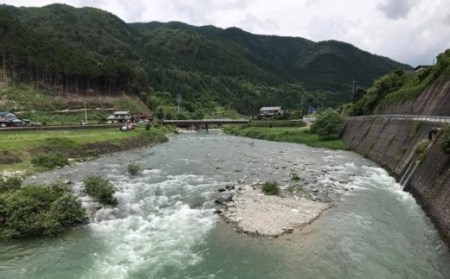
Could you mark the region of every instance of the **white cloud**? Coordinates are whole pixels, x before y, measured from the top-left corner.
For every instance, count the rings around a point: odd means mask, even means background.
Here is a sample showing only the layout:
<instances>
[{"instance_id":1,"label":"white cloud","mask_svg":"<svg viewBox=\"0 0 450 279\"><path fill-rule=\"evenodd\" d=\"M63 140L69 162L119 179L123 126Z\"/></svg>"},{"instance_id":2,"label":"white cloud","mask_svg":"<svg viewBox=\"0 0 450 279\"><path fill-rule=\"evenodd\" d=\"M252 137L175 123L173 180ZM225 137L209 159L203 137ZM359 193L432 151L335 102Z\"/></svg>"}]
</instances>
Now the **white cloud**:
<instances>
[{"instance_id":1,"label":"white cloud","mask_svg":"<svg viewBox=\"0 0 450 279\"><path fill-rule=\"evenodd\" d=\"M117 15L127 22L165 21L180 21L196 25L214 25L225 28L235 26L254 33L305 37L314 41L334 39L351 43L362 49L378 54L390 57L396 60L414 65L431 63L437 54L450 47L450 0L320 0L280 0L276 1L266 0L136 0L132 1L112 0L58 0L65 3L79 7L84 6L91 6L107 10ZM18 6L40 6L50 4L52 0L7 0L2 3Z\"/></svg>"}]
</instances>

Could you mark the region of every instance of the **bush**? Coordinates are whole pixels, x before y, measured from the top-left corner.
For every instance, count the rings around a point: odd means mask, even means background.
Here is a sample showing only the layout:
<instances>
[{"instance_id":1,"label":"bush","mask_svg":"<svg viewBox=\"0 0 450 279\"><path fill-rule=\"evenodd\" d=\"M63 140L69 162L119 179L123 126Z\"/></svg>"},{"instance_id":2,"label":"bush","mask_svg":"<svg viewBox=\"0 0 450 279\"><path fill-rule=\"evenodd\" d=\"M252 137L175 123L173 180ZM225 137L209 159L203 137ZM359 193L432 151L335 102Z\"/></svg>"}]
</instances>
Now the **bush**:
<instances>
[{"instance_id":1,"label":"bush","mask_svg":"<svg viewBox=\"0 0 450 279\"><path fill-rule=\"evenodd\" d=\"M11 190L15 190L20 189L20 188L22 184L22 178L20 177L9 177L3 178L5 177L0 176L0 193L3 192Z\"/></svg>"},{"instance_id":2,"label":"bush","mask_svg":"<svg viewBox=\"0 0 450 279\"><path fill-rule=\"evenodd\" d=\"M447 127L442 134L440 138L439 143L442 149L446 154L450 154L450 127Z\"/></svg>"},{"instance_id":3,"label":"bush","mask_svg":"<svg viewBox=\"0 0 450 279\"><path fill-rule=\"evenodd\" d=\"M274 182L268 182L270 181L263 183L262 189L263 193L267 195L278 195L280 192L280 190L277 182L273 181Z\"/></svg>"},{"instance_id":4,"label":"bush","mask_svg":"<svg viewBox=\"0 0 450 279\"><path fill-rule=\"evenodd\" d=\"M132 164L129 164L127 168L128 168L128 173L131 175L138 175L140 171L140 167L139 165L135 163L130 163Z\"/></svg>"},{"instance_id":5,"label":"bush","mask_svg":"<svg viewBox=\"0 0 450 279\"><path fill-rule=\"evenodd\" d=\"M331 109L329 109L319 114L319 115L314 123L311 127L311 132L315 133L322 139L330 139L337 138L343 129L344 119L340 114Z\"/></svg>"},{"instance_id":6,"label":"bush","mask_svg":"<svg viewBox=\"0 0 450 279\"><path fill-rule=\"evenodd\" d=\"M53 185L49 186L39 185L28 185L18 189L0 193L0 238L6 239L45 236L53 236L66 231L71 228L87 222L88 220L85 210L81 206L81 202L66 188L62 185Z\"/></svg>"},{"instance_id":7,"label":"bush","mask_svg":"<svg viewBox=\"0 0 450 279\"><path fill-rule=\"evenodd\" d=\"M5 150L4 151L0 151L0 164L11 164L23 162L19 155L9 151Z\"/></svg>"},{"instance_id":8,"label":"bush","mask_svg":"<svg viewBox=\"0 0 450 279\"><path fill-rule=\"evenodd\" d=\"M111 182L99 176L95 175L91 175L86 177L83 181L85 186L86 193L95 198L101 203L107 205L116 206L118 203L117 199L113 196L115 192L115 189Z\"/></svg>"},{"instance_id":9,"label":"bush","mask_svg":"<svg viewBox=\"0 0 450 279\"><path fill-rule=\"evenodd\" d=\"M31 162L35 165L40 167L44 167L48 169L52 169L58 166L62 167L69 164L68 159L66 156L60 153L39 153L33 157Z\"/></svg>"},{"instance_id":10,"label":"bush","mask_svg":"<svg viewBox=\"0 0 450 279\"><path fill-rule=\"evenodd\" d=\"M291 180L293 181L297 181L301 180L300 175L299 177L297 173L291 173Z\"/></svg>"},{"instance_id":11,"label":"bush","mask_svg":"<svg viewBox=\"0 0 450 279\"><path fill-rule=\"evenodd\" d=\"M429 144L429 141L425 139L425 140L420 141L414 148L414 151L417 159L421 161L422 161L425 159L427 152Z\"/></svg>"}]
</instances>

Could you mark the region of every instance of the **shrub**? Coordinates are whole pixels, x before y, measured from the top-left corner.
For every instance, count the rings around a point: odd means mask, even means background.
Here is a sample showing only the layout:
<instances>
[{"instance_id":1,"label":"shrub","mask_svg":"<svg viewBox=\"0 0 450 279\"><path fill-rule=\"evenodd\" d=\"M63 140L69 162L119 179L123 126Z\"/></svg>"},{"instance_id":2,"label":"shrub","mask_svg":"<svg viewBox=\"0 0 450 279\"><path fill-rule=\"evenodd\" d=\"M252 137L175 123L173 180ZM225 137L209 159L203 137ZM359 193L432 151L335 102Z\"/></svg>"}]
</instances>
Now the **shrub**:
<instances>
[{"instance_id":1,"label":"shrub","mask_svg":"<svg viewBox=\"0 0 450 279\"><path fill-rule=\"evenodd\" d=\"M19 155L14 153L10 151L4 150L5 151L0 151L0 164L11 164L23 162Z\"/></svg>"},{"instance_id":2,"label":"shrub","mask_svg":"<svg viewBox=\"0 0 450 279\"><path fill-rule=\"evenodd\" d=\"M88 220L85 210L81 206L81 202L66 188L61 185L43 186L45 185L28 185L15 190L0 193L0 238L4 239L45 236L53 236L61 233L71 228L87 222Z\"/></svg>"},{"instance_id":3,"label":"shrub","mask_svg":"<svg viewBox=\"0 0 450 279\"><path fill-rule=\"evenodd\" d=\"M35 165L40 167L44 167L48 169L52 169L58 166L62 167L69 164L68 159L67 157L60 153L39 153L33 157L31 162Z\"/></svg>"},{"instance_id":4,"label":"shrub","mask_svg":"<svg viewBox=\"0 0 450 279\"><path fill-rule=\"evenodd\" d=\"M277 182L273 181L274 182L266 181L262 186L262 190L264 194L269 195L278 195L280 192L280 190Z\"/></svg>"},{"instance_id":5,"label":"shrub","mask_svg":"<svg viewBox=\"0 0 450 279\"><path fill-rule=\"evenodd\" d=\"M429 141L425 139L421 141L414 147L414 151L417 159L421 161L422 161L425 159L427 152L428 147L429 145Z\"/></svg>"},{"instance_id":6,"label":"shrub","mask_svg":"<svg viewBox=\"0 0 450 279\"><path fill-rule=\"evenodd\" d=\"M301 179L300 176L299 177L297 173L291 173L291 180L294 181L299 181Z\"/></svg>"},{"instance_id":7,"label":"shrub","mask_svg":"<svg viewBox=\"0 0 450 279\"><path fill-rule=\"evenodd\" d=\"M20 189L20 188L22 184L22 178L20 177L9 177L3 178L5 177L0 176L0 193L3 192L10 190L15 190Z\"/></svg>"},{"instance_id":8,"label":"shrub","mask_svg":"<svg viewBox=\"0 0 450 279\"><path fill-rule=\"evenodd\" d=\"M138 175L140 171L140 167L139 165L135 163L130 163L132 164L129 164L127 168L128 168L128 173L131 175Z\"/></svg>"},{"instance_id":9,"label":"shrub","mask_svg":"<svg viewBox=\"0 0 450 279\"><path fill-rule=\"evenodd\" d=\"M344 118L339 114L330 108L319 115L314 123L311 127L311 131L316 134L322 139L328 139L337 138L342 130L343 128Z\"/></svg>"},{"instance_id":10,"label":"shrub","mask_svg":"<svg viewBox=\"0 0 450 279\"><path fill-rule=\"evenodd\" d=\"M447 127L442 134L440 138L439 143L442 149L446 154L450 154L450 127Z\"/></svg>"},{"instance_id":11,"label":"shrub","mask_svg":"<svg viewBox=\"0 0 450 279\"><path fill-rule=\"evenodd\" d=\"M113 196L115 192L115 189L111 182L99 176L95 175L91 175L86 177L83 181L85 186L86 193L95 198L103 204L107 205L116 206L118 203L117 199Z\"/></svg>"},{"instance_id":12,"label":"shrub","mask_svg":"<svg viewBox=\"0 0 450 279\"><path fill-rule=\"evenodd\" d=\"M145 130L149 131L151 128L151 124L149 123L148 122L145 126Z\"/></svg>"}]
</instances>

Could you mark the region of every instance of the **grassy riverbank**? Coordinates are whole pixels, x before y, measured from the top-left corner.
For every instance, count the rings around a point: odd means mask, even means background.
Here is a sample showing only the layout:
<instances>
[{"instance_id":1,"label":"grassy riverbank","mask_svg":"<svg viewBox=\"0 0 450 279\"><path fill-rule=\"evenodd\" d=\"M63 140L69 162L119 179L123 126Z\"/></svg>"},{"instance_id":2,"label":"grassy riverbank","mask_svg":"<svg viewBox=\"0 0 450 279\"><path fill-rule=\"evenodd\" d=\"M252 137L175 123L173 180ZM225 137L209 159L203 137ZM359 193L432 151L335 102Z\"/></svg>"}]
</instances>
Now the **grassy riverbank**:
<instances>
[{"instance_id":1,"label":"grassy riverbank","mask_svg":"<svg viewBox=\"0 0 450 279\"><path fill-rule=\"evenodd\" d=\"M145 146L165 141L168 133L172 131L171 128L163 127L151 128L148 132L142 128L127 132L121 132L116 128L106 129L72 130L54 131L29 131L19 132L15 131L1 132L0 137L0 173L18 171L28 174L35 172L48 170L48 168L36 166L31 163L33 159L44 154L58 154L64 158L71 158L80 161L95 157L99 155Z\"/></svg>"},{"instance_id":2,"label":"grassy riverbank","mask_svg":"<svg viewBox=\"0 0 450 279\"><path fill-rule=\"evenodd\" d=\"M225 133L234 135L266 140L284 142L301 143L313 147L324 148L336 150L343 149L347 149L346 145L339 139L320 139L318 135L309 132L308 128L288 127L274 127L270 128L264 127L229 126L224 129Z\"/></svg>"}]
</instances>

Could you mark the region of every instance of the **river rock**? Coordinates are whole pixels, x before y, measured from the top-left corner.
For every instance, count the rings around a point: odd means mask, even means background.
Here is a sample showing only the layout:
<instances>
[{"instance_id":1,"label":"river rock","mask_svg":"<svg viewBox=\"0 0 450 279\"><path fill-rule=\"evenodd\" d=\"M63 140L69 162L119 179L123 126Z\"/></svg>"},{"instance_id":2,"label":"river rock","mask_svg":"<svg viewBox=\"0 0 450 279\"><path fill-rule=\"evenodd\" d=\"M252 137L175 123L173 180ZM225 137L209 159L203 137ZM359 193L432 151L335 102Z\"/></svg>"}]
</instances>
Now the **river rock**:
<instances>
[{"instance_id":1,"label":"river rock","mask_svg":"<svg viewBox=\"0 0 450 279\"><path fill-rule=\"evenodd\" d=\"M227 201L227 198L221 197L220 197L216 199L215 202L216 204L225 205L226 205Z\"/></svg>"}]
</instances>

